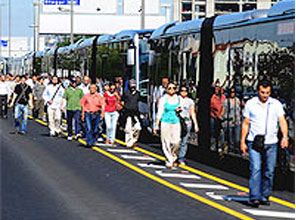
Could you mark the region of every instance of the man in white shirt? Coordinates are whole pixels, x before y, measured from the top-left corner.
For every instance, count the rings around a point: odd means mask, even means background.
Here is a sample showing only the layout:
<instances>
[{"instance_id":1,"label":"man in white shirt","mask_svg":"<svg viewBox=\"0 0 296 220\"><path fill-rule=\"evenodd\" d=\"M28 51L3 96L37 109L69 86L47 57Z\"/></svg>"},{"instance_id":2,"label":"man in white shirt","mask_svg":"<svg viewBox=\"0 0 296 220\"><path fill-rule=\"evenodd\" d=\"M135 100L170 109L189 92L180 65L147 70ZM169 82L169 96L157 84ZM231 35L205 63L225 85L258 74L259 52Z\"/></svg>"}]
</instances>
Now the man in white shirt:
<instances>
[{"instance_id":1,"label":"man in white shirt","mask_svg":"<svg viewBox=\"0 0 296 220\"><path fill-rule=\"evenodd\" d=\"M272 89L272 84L268 81L263 81L258 83L258 91L259 95L247 101L244 111L244 120L242 125L241 140L241 149L244 154L249 153L250 159L250 169L251 173L249 182L250 196L250 206L257 207L260 205L270 205L269 198L271 193L273 184L274 171L276 163L278 140L277 133L278 135L278 121L283 136L280 142L280 145L283 149L288 147L288 128L282 104L277 99L270 97ZM259 149L255 147L254 142L260 136L264 138L263 146ZM261 169L262 158L265 158L265 166L263 172ZM263 175L261 175L262 171Z\"/></svg>"},{"instance_id":2,"label":"man in white shirt","mask_svg":"<svg viewBox=\"0 0 296 220\"><path fill-rule=\"evenodd\" d=\"M8 96L10 92L8 84L5 79L5 77L6 76L2 75L0 77L0 117L5 118L6 120L7 116L7 104Z\"/></svg>"},{"instance_id":3,"label":"man in white shirt","mask_svg":"<svg viewBox=\"0 0 296 220\"><path fill-rule=\"evenodd\" d=\"M50 136L58 136L61 130L60 128L61 120L61 109L63 108L62 103L63 105L62 99L64 91L64 90L60 83L58 83L58 77L53 75L52 79L52 83L47 86L46 87L42 97L47 106L48 119L49 123Z\"/></svg>"},{"instance_id":4,"label":"man in white shirt","mask_svg":"<svg viewBox=\"0 0 296 220\"><path fill-rule=\"evenodd\" d=\"M84 76L83 78L83 82L84 83L80 84L79 89L80 87L83 91L84 95L90 92L89 90L90 82L91 81L89 77L88 76Z\"/></svg>"}]
</instances>

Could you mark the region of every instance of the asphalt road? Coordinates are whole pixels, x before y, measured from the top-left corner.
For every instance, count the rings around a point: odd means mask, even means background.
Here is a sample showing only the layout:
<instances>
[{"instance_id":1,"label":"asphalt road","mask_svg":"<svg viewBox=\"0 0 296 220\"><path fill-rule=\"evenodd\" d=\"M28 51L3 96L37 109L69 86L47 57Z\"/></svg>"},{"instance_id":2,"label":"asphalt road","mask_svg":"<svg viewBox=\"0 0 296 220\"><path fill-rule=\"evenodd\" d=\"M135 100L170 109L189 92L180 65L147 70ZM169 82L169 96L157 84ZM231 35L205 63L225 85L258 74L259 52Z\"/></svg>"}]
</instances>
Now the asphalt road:
<instances>
[{"instance_id":1,"label":"asphalt road","mask_svg":"<svg viewBox=\"0 0 296 220\"><path fill-rule=\"evenodd\" d=\"M176 220L189 219L236 219L235 217L173 190L131 170L117 162L91 149L87 149L81 144L75 141L68 141L64 138L50 138L46 127L29 120L28 132L26 136L11 134L14 130L12 119L4 120L0 119L1 169L1 219L6 220L35 220L72 219L101 219L105 220L122 219L157 219L161 220L172 219ZM223 176L230 179L234 179L242 184L247 186L247 179L228 174L223 172L200 164L201 169L205 169L218 176ZM294 193L278 192L284 198L293 201Z\"/></svg>"}]
</instances>

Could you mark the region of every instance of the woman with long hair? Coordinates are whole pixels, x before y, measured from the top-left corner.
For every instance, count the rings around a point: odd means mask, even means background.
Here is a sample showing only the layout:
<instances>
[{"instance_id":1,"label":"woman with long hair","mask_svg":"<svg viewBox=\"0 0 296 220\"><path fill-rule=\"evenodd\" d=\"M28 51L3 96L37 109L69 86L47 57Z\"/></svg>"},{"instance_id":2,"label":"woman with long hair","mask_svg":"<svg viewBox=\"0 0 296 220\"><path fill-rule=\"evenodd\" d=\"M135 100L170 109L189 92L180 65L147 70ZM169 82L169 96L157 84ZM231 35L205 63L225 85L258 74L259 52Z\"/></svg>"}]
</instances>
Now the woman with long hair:
<instances>
[{"instance_id":1,"label":"woman with long hair","mask_svg":"<svg viewBox=\"0 0 296 220\"><path fill-rule=\"evenodd\" d=\"M156 119L156 124L154 130L155 135L159 129L160 121L161 125L160 131L162 146L163 151L166 158L166 168L171 169L173 165L177 165L177 161L180 142L181 130L180 120L177 114L177 111L180 111L180 104L178 96L176 93L177 86L174 82L170 82L167 87L167 93L160 98L159 102L158 111Z\"/></svg>"},{"instance_id":2,"label":"woman with long hair","mask_svg":"<svg viewBox=\"0 0 296 220\"><path fill-rule=\"evenodd\" d=\"M119 119L119 114L116 107L120 101L120 96L116 90L116 86L115 83L110 83L109 90L105 91L104 95L105 101L105 114L106 134L107 138L106 140L106 144L111 144L113 145L115 140L117 125L118 117Z\"/></svg>"}]
</instances>

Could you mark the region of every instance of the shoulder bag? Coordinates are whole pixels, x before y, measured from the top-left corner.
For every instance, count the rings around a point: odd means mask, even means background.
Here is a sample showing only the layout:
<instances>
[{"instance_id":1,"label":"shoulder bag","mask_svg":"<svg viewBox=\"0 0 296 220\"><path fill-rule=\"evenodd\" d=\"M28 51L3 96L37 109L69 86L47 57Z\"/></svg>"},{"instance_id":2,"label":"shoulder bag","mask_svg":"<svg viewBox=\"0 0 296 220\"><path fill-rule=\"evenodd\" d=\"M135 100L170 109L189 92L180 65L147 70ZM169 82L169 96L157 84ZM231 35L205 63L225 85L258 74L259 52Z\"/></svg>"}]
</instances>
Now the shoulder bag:
<instances>
[{"instance_id":1,"label":"shoulder bag","mask_svg":"<svg viewBox=\"0 0 296 220\"><path fill-rule=\"evenodd\" d=\"M268 103L267 110L267 114L265 124L265 134L263 135L256 135L254 139L252 148L258 152L262 154L263 152L264 154L264 147L265 137L267 134L268 123L269 109L269 105Z\"/></svg>"}]
</instances>

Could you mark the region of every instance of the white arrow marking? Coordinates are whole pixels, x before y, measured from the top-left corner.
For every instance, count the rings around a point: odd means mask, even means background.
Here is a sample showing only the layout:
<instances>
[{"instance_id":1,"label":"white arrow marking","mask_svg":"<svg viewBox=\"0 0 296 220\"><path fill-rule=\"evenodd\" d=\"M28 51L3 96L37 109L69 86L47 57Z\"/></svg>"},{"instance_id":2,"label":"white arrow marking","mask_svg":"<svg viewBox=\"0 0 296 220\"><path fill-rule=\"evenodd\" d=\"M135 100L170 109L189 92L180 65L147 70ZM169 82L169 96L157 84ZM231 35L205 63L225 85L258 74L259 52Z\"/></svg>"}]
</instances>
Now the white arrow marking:
<instances>
[{"instance_id":1,"label":"white arrow marking","mask_svg":"<svg viewBox=\"0 0 296 220\"><path fill-rule=\"evenodd\" d=\"M155 159L150 157L137 156L125 155L121 155L121 157L125 159L138 160L144 160L155 161Z\"/></svg>"},{"instance_id":2,"label":"white arrow marking","mask_svg":"<svg viewBox=\"0 0 296 220\"><path fill-rule=\"evenodd\" d=\"M183 186L189 188L193 188L208 189L216 189L223 190L227 190L230 188L220 185L207 184L203 184L187 183L179 183Z\"/></svg>"},{"instance_id":3,"label":"white arrow marking","mask_svg":"<svg viewBox=\"0 0 296 220\"><path fill-rule=\"evenodd\" d=\"M207 192L206 195L216 200L224 200L223 196L224 197L225 196L221 195L215 195L214 192Z\"/></svg>"},{"instance_id":4,"label":"white arrow marking","mask_svg":"<svg viewBox=\"0 0 296 220\"><path fill-rule=\"evenodd\" d=\"M253 215L262 216L278 218L288 218L295 219L295 213L287 212L280 212L268 210L263 210L247 209L243 209L243 211L250 213Z\"/></svg>"},{"instance_id":5,"label":"white arrow marking","mask_svg":"<svg viewBox=\"0 0 296 220\"><path fill-rule=\"evenodd\" d=\"M138 152L134 150L128 149L118 149L108 148L107 151L115 153L128 153L137 154Z\"/></svg>"},{"instance_id":6,"label":"white arrow marking","mask_svg":"<svg viewBox=\"0 0 296 220\"><path fill-rule=\"evenodd\" d=\"M195 175L190 174L186 174L170 173L164 173L161 171L155 171L159 176L166 177L179 178L194 179L200 179L200 177Z\"/></svg>"}]
</instances>

